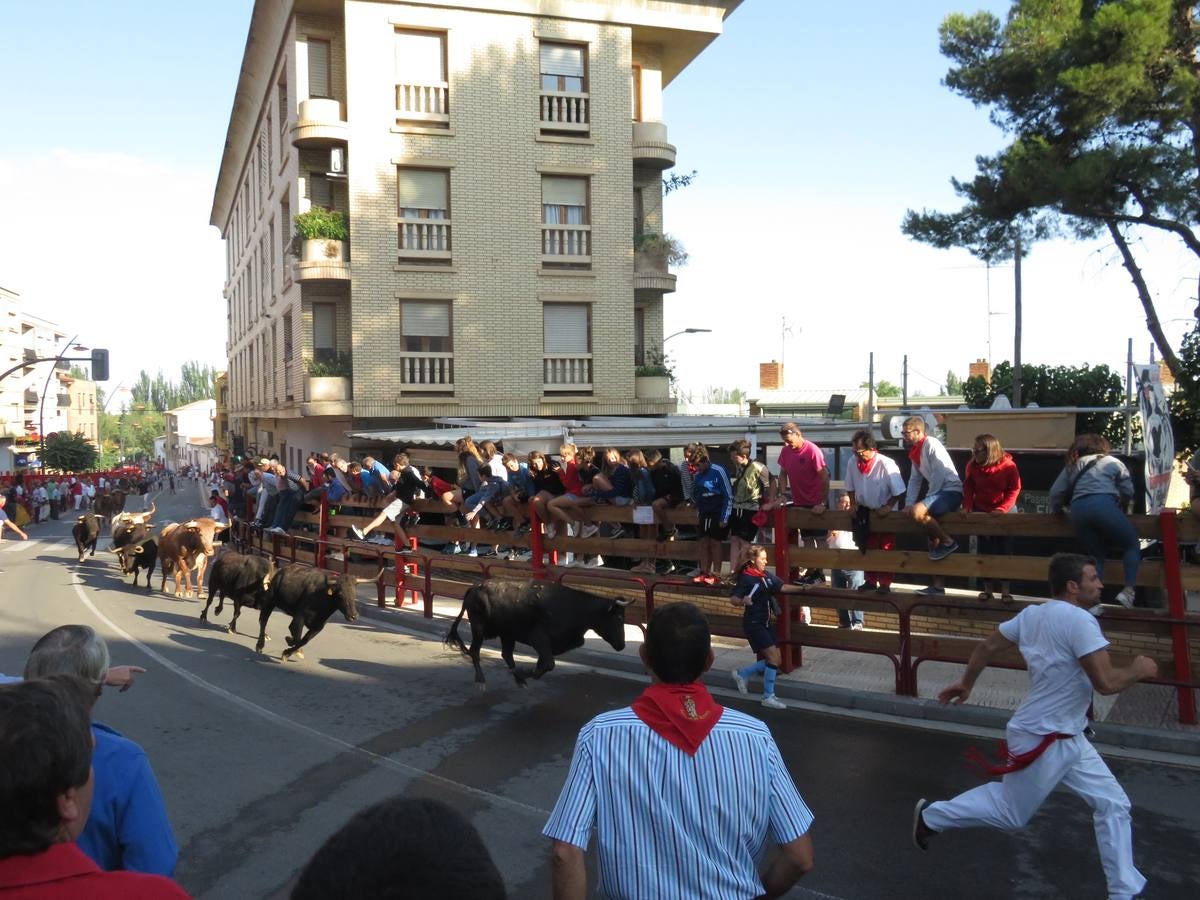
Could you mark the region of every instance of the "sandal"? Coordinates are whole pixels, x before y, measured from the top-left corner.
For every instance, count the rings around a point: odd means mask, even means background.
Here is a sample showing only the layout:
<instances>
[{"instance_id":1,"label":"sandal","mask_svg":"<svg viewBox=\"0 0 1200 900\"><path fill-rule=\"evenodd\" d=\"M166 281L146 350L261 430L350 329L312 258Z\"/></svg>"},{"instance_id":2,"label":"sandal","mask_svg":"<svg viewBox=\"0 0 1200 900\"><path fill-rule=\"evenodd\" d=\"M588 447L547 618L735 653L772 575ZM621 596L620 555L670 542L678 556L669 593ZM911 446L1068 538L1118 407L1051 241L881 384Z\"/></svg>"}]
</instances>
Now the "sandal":
<instances>
[{"instance_id":1,"label":"sandal","mask_svg":"<svg viewBox=\"0 0 1200 900\"><path fill-rule=\"evenodd\" d=\"M1011 594L1007 593L1003 593L1000 599L1002 604L1007 605L1011 605L1015 602L1014 598Z\"/></svg>"},{"instance_id":2,"label":"sandal","mask_svg":"<svg viewBox=\"0 0 1200 900\"><path fill-rule=\"evenodd\" d=\"M990 602L994 599L992 593L988 591L983 591L978 594L977 600L981 602Z\"/></svg>"}]
</instances>

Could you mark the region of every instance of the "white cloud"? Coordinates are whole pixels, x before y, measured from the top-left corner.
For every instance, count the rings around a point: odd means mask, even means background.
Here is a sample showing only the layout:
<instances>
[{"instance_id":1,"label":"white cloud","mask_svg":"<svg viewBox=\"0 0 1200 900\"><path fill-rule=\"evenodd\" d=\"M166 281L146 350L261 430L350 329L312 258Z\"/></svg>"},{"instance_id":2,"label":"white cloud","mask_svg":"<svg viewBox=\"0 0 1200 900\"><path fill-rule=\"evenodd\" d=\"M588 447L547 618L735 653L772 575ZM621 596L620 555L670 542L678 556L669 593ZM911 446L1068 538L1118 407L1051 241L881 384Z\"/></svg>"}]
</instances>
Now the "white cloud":
<instances>
[{"instance_id":1,"label":"white cloud","mask_svg":"<svg viewBox=\"0 0 1200 900\"><path fill-rule=\"evenodd\" d=\"M112 374L108 390L135 379L140 369L178 379L180 363L193 358L223 368L226 322L223 296L224 254L218 232L208 224L213 182L213 171L167 166L126 154L80 153L58 149L33 158L0 157L0 193L5 199L5 215L0 218L0 284L19 293L27 309L62 326L87 346L109 348Z\"/></svg>"}]
</instances>

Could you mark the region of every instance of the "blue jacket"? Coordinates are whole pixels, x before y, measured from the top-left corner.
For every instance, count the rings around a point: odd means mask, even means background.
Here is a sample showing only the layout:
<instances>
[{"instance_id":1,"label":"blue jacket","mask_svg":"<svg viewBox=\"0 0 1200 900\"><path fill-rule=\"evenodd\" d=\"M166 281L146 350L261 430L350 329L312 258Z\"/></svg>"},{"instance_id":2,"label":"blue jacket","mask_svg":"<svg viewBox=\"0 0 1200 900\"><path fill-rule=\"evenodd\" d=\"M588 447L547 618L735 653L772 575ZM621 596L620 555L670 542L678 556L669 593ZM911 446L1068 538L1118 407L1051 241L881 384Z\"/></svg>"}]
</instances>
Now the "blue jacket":
<instances>
[{"instance_id":1,"label":"blue jacket","mask_svg":"<svg viewBox=\"0 0 1200 900\"><path fill-rule=\"evenodd\" d=\"M607 476L612 486L610 490L604 491L594 490L592 496L601 499L611 499L617 497L631 498L633 484L628 466L620 464Z\"/></svg>"},{"instance_id":2,"label":"blue jacket","mask_svg":"<svg viewBox=\"0 0 1200 900\"><path fill-rule=\"evenodd\" d=\"M743 570L738 576L731 595L752 601L744 608L743 625L768 625L770 612L778 614L780 609L774 595L784 586L784 582L774 574L767 572L760 575L751 575Z\"/></svg>"},{"instance_id":3,"label":"blue jacket","mask_svg":"<svg viewBox=\"0 0 1200 900\"><path fill-rule=\"evenodd\" d=\"M710 463L707 469L694 475L692 495L698 511L704 517L717 517L722 525L727 523L731 515L733 500L732 486L725 470L715 463Z\"/></svg>"},{"instance_id":4,"label":"blue jacket","mask_svg":"<svg viewBox=\"0 0 1200 900\"><path fill-rule=\"evenodd\" d=\"M127 870L173 877L178 854L178 850L166 812L164 801L148 760L142 748L101 723L93 722L92 727L95 743L93 756L94 790L90 815L77 843L81 850L105 871Z\"/></svg>"}]
</instances>

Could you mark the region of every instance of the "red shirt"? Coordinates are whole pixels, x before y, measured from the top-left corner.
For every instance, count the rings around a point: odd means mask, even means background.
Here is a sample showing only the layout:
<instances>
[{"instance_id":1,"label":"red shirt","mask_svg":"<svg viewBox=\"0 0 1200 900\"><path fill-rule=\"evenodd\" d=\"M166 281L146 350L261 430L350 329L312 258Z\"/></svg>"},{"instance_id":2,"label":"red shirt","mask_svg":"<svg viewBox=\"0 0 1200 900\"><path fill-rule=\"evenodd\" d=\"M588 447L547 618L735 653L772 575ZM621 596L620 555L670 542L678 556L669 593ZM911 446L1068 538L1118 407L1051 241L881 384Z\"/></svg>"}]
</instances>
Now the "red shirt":
<instances>
[{"instance_id":1,"label":"red shirt","mask_svg":"<svg viewBox=\"0 0 1200 900\"><path fill-rule=\"evenodd\" d=\"M968 462L963 480L963 510L969 512L1009 511L1015 504L1021 489L1021 482L1018 470L1010 454L1005 453L1002 459L993 466L979 466L973 459Z\"/></svg>"},{"instance_id":2,"label":"red shirt","mask_svg":"<svg viewBox=\"0 0 1200 900\"><path fill-rule=\"evenodd\" d=\"M561 467L560 478L566 491L577 496L582 496L583 490L582 481L576 461L572 460Z\"/></svg>"},{"instance_id":3,"label":"red shirt","mask_svg":"<svg viewBox=\"0 0 1200 900\"><path fill-rule=\"evenodd\" d=\"M91 900L189 900L189 895L173 881L162 876L122 871L104 872L73 843L55 843L39 854L11 856L0 860L0 898L7 900L61 900L65 898L87 898Z\"/></svg>"}]
</instances>

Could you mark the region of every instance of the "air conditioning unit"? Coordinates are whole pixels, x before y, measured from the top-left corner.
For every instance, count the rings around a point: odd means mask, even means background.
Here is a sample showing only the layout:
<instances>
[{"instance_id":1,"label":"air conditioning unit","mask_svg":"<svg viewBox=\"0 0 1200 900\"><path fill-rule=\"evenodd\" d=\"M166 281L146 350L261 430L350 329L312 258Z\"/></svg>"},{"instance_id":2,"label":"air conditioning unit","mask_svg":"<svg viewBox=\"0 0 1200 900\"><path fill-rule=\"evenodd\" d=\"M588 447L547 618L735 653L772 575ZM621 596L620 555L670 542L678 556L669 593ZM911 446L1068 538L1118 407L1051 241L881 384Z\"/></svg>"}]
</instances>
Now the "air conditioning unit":
<instances>
[{"instance_id":1,"label":"air conditioning unit","mask_svg":"<svg viewBox=\"0 0 1200 900\"><path fill-rule=\"evenodd\" d=\"M336 146L330 149L329 171L326 174L327 177L336 178L347 178L346 163L346 151L344 147Z\"/></svg>"}]
</instances>

